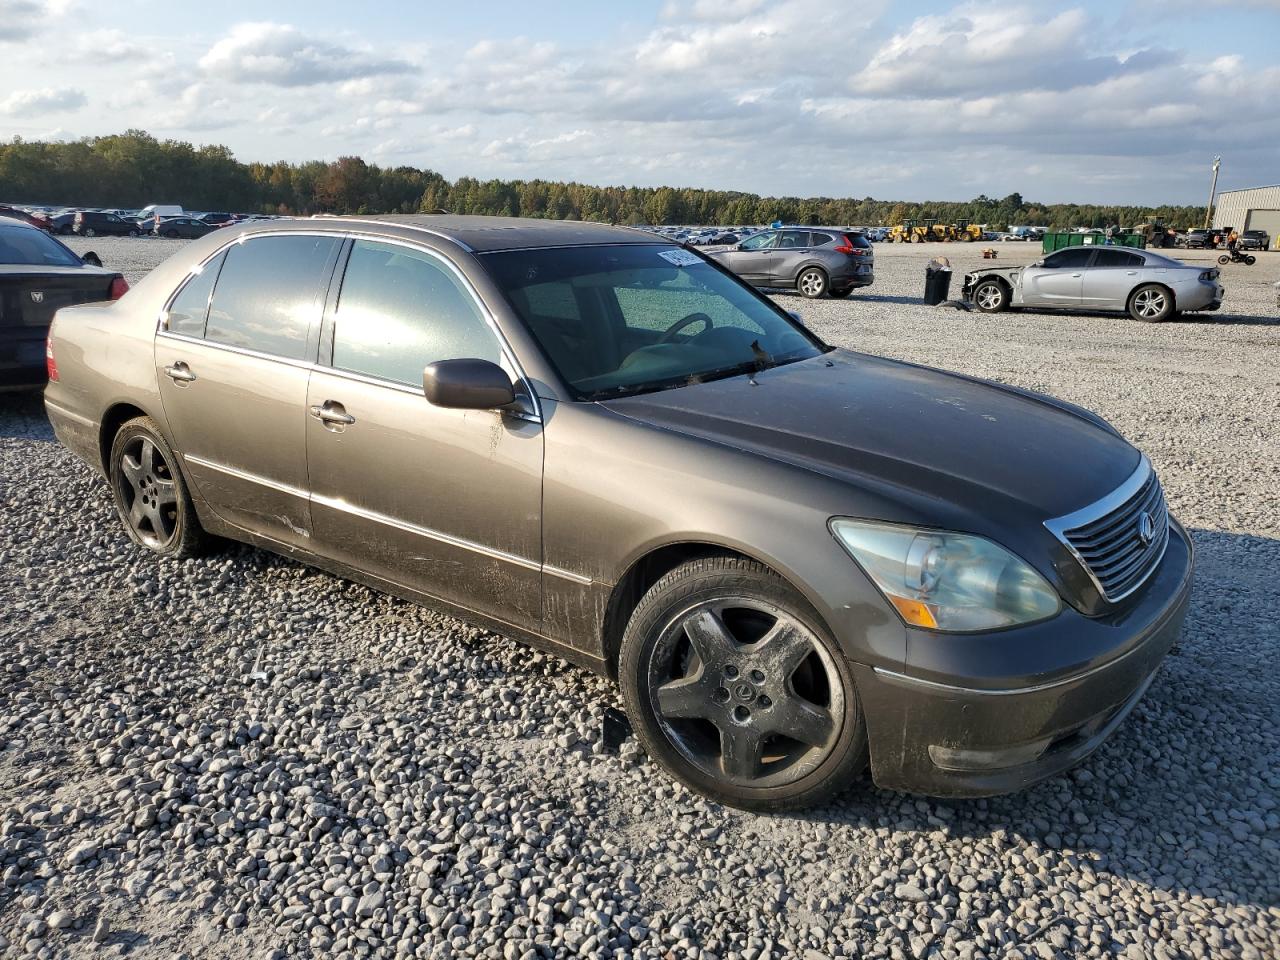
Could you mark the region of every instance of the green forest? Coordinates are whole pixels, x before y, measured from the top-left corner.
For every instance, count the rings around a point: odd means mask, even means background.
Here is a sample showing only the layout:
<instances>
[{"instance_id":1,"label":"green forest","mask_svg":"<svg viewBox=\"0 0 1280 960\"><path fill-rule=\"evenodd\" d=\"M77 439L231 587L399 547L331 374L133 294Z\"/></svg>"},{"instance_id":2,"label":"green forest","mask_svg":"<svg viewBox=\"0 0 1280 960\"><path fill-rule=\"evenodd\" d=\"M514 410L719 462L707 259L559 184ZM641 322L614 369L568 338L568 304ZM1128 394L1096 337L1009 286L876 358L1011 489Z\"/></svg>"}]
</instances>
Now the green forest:
<instances>
[{"instance_id":1,"label":"green forest","mask_svg":"<svg viewBox=\"0 0 1280 960\"><path fill-rule=\"evenodd\" d=\"M1150 207L1036 203L1015 192L999 199L981 196L966 202L913 202L846 197L764 197L742 192L681 187L620 187L540 180L479 180L465 176L451 182L435 171L407 166L381 167L355 157L299 163L242 163L225 147L159 139L141 130L116 135L49 142L16 139L0 144L0 202L122 208L136 208L151 203L177 203L190 210L292 214L341 214L448 211L458 213L589 220L627 224L760 224L775 221L835 225L893 225L907 218L966 219L1002 230L1013 223L1071 227L1130 226L1156 218L1179 229L1199 225L1204 211L1184 206Z\"/></svg>"}]
</instances>

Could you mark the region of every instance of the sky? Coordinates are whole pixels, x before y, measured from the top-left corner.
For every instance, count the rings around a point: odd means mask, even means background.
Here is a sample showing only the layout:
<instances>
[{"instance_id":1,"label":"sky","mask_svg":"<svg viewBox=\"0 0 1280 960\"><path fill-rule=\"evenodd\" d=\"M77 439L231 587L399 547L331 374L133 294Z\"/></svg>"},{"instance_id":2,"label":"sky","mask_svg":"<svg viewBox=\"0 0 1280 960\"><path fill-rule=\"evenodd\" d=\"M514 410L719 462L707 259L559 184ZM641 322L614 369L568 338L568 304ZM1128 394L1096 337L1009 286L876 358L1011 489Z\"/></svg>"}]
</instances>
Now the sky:
<instances>
[{"instance_id":1,"label":"sky","mask_svg":"<svg viewBox=\"0 0 1280 960\"><path fill-rule=\"evenodd\" d=\"M599 0L352 3L348 0L194 3L183 0L0 0L0 139L69 139L142 127L158 137L228 145L242 161L331 159L355 154L379 165L429 167L448 177L538 178L604 184L693 186L774 195L871 197L896 200L961 200L1014 193L1039 202L1202 204L1207 198L1212 157L1223 155L1220 189L1280 183L1280 0L1047 0L958 3L899 0Z\"/></svg>"}]
</instances>

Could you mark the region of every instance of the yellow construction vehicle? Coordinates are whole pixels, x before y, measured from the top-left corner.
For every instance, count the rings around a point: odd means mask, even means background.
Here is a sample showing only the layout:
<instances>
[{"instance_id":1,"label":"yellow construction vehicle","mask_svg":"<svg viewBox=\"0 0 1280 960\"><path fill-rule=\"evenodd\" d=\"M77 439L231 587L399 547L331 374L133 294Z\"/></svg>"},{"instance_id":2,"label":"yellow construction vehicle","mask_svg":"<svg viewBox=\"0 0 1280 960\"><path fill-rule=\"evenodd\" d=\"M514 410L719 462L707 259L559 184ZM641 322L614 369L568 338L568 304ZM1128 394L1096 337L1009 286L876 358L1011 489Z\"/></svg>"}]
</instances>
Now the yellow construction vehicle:
<instances>
[{"instance_id":1,"label":"yellow construction vehicle","mask_svg":"<svg viewBox=\"0 0 1280 960\"><path fill-rule=\"evenodd\" d=\"M886 236L886 240L890 242L921 242L918 234L923 228L917 226L917 221L913 219L908 219L903 222L892 227Z\"/></svg>"},{"instance_id":2,"label":"yellow construction vehicle","mask_svg":"<svg viewBox=\"0 0 1280 960\"><path fill-rule=\"evenodd\" d=\"M983 237L983 231L980 225L972 224L968 219L959 219L954 226L956 233L955 239L965 242L981 241Z\"/></svg>"}]
</instances>

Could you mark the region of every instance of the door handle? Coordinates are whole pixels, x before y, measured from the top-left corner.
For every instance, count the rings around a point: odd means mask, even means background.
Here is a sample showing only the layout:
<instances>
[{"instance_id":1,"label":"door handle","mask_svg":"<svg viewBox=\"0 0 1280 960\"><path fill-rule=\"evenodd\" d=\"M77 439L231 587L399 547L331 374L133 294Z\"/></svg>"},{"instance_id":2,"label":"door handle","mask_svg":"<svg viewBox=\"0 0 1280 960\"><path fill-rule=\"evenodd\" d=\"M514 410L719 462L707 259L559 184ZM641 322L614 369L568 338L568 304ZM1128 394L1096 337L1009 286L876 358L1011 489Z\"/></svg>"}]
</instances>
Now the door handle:
<instances>
[{"instance_id":1,"label":"door handle","mask_svg":"<svg viewBox=\"0 0 1280 960\"><path fill-rule=\"evenodd\" d=\"M331 401L327 401L322 405L312 405L309 409L312 417L324 423L330 424L349 425L354 424L357 420L352 416L347 414L341 404Z\"/></svg>"},{"instance_id":2,"label":"door handle","mask_svg":"<svg viewBox=\"0 0 1280 960\"><path fill-rule=\"evenodd\" d=\"M178 361L164 368L164 373L169 377L176 382L191 382L196 380L197 376L192 372L187 364L183 361Z\"/></svg>"}]
</instances>

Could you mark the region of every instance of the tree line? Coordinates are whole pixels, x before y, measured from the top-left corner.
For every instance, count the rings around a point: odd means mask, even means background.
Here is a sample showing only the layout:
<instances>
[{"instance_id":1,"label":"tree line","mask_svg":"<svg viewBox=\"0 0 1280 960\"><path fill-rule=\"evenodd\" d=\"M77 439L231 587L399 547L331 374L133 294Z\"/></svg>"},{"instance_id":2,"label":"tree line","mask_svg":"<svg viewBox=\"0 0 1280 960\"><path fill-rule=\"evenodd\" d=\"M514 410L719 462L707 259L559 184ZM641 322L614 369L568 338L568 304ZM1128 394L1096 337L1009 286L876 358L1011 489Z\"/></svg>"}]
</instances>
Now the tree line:
<instances>
[{"instance_id":1,"label":"tree line","mask_svg":"<svg viewBox=\"0 0 1280 960\"><path fill-rule=\"evenodd\" d=\"M907 202L845 197L763 197L745 192L669 187L621 187L541 180L480 180L465 176L451 182L433 170L405 166L383 167L349 155L333 161L242 163L224 146L158 139L143 130L130 130L122 134L67 141L35 141L16 138L0 145L0 201L134 209L150 203L178 203L191 210L302 214L351 214L447 211L457 213L588 220L627 224L760 224L776 221L833 225L892 225L910 218L951 222L962 218L998 229L1021 224L1067 227L1130 226L1156 219L1182 229L1200 224L1204 211L1188 206L1151 207L1084 204L1045 204L1027 200L1017 192L1000 199L981 196L967 202Z\"/></svg>"}]
</instances>

